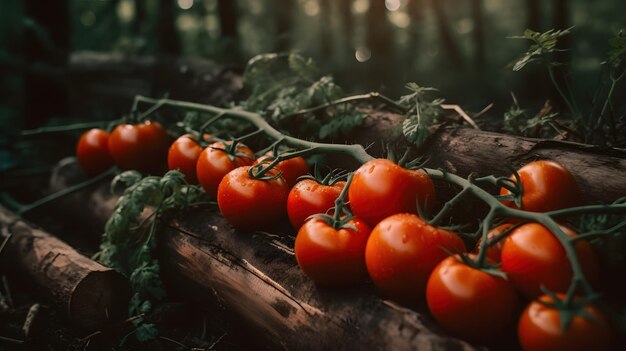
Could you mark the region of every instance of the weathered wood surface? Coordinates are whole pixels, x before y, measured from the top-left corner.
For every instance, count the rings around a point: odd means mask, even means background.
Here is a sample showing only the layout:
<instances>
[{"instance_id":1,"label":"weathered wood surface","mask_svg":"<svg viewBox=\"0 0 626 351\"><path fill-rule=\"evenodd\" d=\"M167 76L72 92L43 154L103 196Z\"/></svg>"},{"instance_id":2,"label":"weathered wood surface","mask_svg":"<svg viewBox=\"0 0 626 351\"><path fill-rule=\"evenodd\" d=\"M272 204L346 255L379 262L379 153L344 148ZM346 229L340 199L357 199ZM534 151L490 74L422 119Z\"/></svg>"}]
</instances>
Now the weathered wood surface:
<instances>
[{"instance_id":1,"label":"weathered wood surface","mask_svg":"<svg viewBox=\"0 0 626 351\"><path fill-rule=\"evenodd\" d=\"M183 58L144 56L129 56L90 52L78 52L71 55L67 67L65 77L69 92L71 113L75 115L100 119L107 118L118 118L129 111L134 96L138 94L161 97L166 94L172 98L219 105L224 105L234 100L241 91L243 84L240 76L233 69L226 69L211 61L198 58Z\"/></svg>"},{"instance_id":2,"label":"weathered wood surface","mask_svg":"<svg viewBox=\"0 0 626 351\"><path fill-rule=\"evenodd\" d=\"M267 232L248 233L235 231L215 209L204 208L185 211L169 221L166 230L159 235L158 250L164 281L171 292L197 302L212 312L220 311L220 316L231 319L251 331L251 338L258 340L260 348L278 348L304 350L330 349L335 350L385 350L389 349L450 350L473 350L477 348L443 333L423 310L419 312L401 307L378 297L370 283L366 282L352 289L319 288L298 269L293 252L293 230L286 227ZM113 201L107 185L103 184L99 189L79 192L69 201L63 200L66 214L102 225L113 211ZM56 182L76 177L76 164L66 163L56 171ZM105 206L84 205L101 201Z\"/></svg>"},{"instance_id":3,"label":"weathered wood surface","mask_svg":"<svg viewBox=\"0 0 626 351\"><path fill-rule=\"evenodd\" d=\"M69 318L80 330L93 330L121 319L125 316L130 293L130 285L127 279L119 273L101 265L77 252L67 244L46 232L30 225L0 205L0 225L3 229L3 235L11 235L0 260L2 264L2 271L13 274L17 277L27 277L39 287L41 294L51 299Z\"/></svg>"}]
</instances>

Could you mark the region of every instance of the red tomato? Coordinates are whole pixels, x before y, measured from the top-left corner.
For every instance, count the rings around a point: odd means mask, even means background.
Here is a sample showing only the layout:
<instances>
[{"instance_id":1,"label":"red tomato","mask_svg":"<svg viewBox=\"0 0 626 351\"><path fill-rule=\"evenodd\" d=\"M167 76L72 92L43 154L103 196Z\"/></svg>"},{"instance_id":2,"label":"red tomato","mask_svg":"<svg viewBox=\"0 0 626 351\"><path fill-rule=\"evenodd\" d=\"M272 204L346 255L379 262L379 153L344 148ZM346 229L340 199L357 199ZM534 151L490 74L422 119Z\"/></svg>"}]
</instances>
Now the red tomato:
<instances>
[{"instance_id":1,"label":"red tomato","mask_svg":"<svg viewBox=\"0 0 626 351\"><path fill-rule=\"evenodd\" d=\"M369 226L363 221L357 218L350 220L348 224L354 226L356 229L346 228L335 229L322 219L312 218L303 225L298 232L295 243L295 253L298 264L305 274L318 284L325 285L347 285L357 283L367 278L367 272L365 266L365 248L370 231Z\"/></svg>"},{"instance_id":2,"label":"red tomato","mask_svg":"<svg viewBox=\"0 0 626 351\"><path fill-rule=\"evenodd\" d=\"M501 252L503 244L505 239L502 239L495 244L488 248L486 254L489 259L494 262L500 262L501 258ZM488 234L488 239L490 240L495 237L502 233L514 225L510 223L506 223L498 226L490 230ZM482 236L476 245L475 252L478 254L482 240Z\"/></svg>"},{"instance_id":3,"label":"red tomato","mask_svg":"<svg viewBox=\"0 0 626 351\"><path fill-rule=\"evenodd\" d=\"M167 151L169 146L170 140L169 136L159 123L155 122L148 121L135 125L127 124L121 124L116 127L109 138L109 150L117 166L123 169L133 169L143 173L156 174L162 174L167 168Z\"/></svg>"},{"instance_id":4,"label":"red tomato","mask_svg":"<svg viewBox=\"0 0 626 351\"><path fill-rule=\"evenodd\" d=\"M487 342L497 336L516 319L518 298L516 292L508 281L502 278L469 266L460 261L460 257L451 256L445 259L435 267L428 280L426 291L427 304L433 316L442 327L455 335L468 340L483 342ZM469 256L475 259L475 254Z\"/></svg>"},{"instance_id":5,"label":"red tomato","mask_svg":"<svg viewBox=\"0 0 626 351\"><path fill-rule=\"evenodd\" d=\"M196 173L199 182L207 193L214 199L217 195L218 187L223 177L231 171L239 167L250 165L254 162L254 153L246 145L239 144L236 151L237 155L231 155L221 149L225 149L225 145L221 142L215 142L201 152L196 165Z\"/></svg>"},{"instance_id":6,"label":"red tomato","mask_svg":"<svg viewBox=\"0 0 626 351\"><path fill-rule=\"evenodd\" d=\"M286 215L286 202L289 190L286 183L282 177L269 180L259 180L251 178L248 174L249 165L235 169L224 176L218 187L217 196L218 205L222 214L236 229L245 230L265 229L277 222Z\"/></svg>"},{"instance_id":7,"label":"red tomato","mask_svg":"<svg viewBox=\"0 0 626 351\"><path fill-rule=\"evenodd\" d=\"M559 310L552 306L545 305L555 302L550 296L544 295L538 299L544 303L536 301L531 302L522 314L518 326L518 338L524 351L550 351L557 350L580 351L599 351L610 350L612 345L612 335L609 320L603 312L593 305L582 306L583 311L576 313L567 329L562 331L560 321L562 316ZM558 295L561 300L564 295Z\"/></svg>"},{"instance_id":8,"label":"red tomato","mask_svg":"<svg viewBox=\"0 0 626 351\"><path fill-rule=\"evenodd\" d=\"M292 188L297 182L298 177L308 174L309 170L308 165L303 157L297 157L279 162L275 167L282 172L282 176L287 183L289 188ZM265 161L266 163L271 161L272 156L270 152L265 155L259 158L255 163L257 164Z\"/></svg>"},{"instance_id":9,"label":"red tomato","mask_svg":"<svg viewBox=\"0 0 626 351\"><path fill-rule=\"evenodd\" d=\"M334 207L334 203L343 189L346 183L344 180L331 185L323 185L312 179L304 179L296 184L290 191L287 202L287 208L289 220L295 229L299 229L308 217L315 214L326 213L327 210Z\"/></svg>"},{"instance_id":10,"label":"red tomato","mask_svg":"<svg viewBox=\"0 0 626 351\"><path fill-rule=\"evenodd\" d=\"M109 151L108 142L110 135L107 131L95 128L87 131L81 136L77 144L76 153L79 164L85 173L91 176L99 174L114 166L114 162Z\"/></svg>"},{"instance_id":11,"label":"red tomato","mask_svg":"<svg viewBox=\"0 0 626 351\"><path fill-rule=\"evenodd\" d=\"M372 231L366 247L366 265L370 276L377 287L386 295L402 303L413 304L420 301L424 295L427 280L431 272L437 264L448 256L444 249L453 252L465 252L465 246L462 240L452 232L429 225L416 215L412 214L397 214L389 217L380 222Z\"/></svg>"},{"instance_id":12,"label":"red tomato","mask_svg":"<svg viewBox=\"0 0 626 351\"><path fill-rule=\"evenodd\" d=\"M432 182L426 173L420 170L409 170L397 165L391 161L384 159L376 159L364 163L355 173L349 191L350 206L355 216L363 219L373 226L388 216L399 213L417 213L416 204L419 200L421 209L432 209L435 198L435 190Z\"/></svg>"},{"instance_id":13,"label":"red tomato","mask_svg":"<svg viewBox=\"0 0 626 351\"><path fill-rule=\"evenodd\" d=\"M196 175L196 167L197 161L203 149L198 142L193 134L185 134L176 139L171 145L168 152L168 169L173 170L178 170L182 172L189 183L196 184L198 183L198 179Z\"/></svg>"},{"instance_id":14,"label":"red tomato","mask_svg":"<svg viewBox=\"0 0 626 351\"><path fill-rule=\"evenodd\" d=\"M504 243L501 254L501 268L507 275L513 286L525 296L529 298L535 298L542 294L540 287L544 286L552 292L566 292L572 279L573 274L571 266L567 258L565 251L556 237L545 227L537 223L527 223L513 230ZM592 247L587 241L576 241L575 247L576 253L586 278L594 286L598 286L600 273L598 260ZM577 235L571 229L561 226L562 230L571 237Z\"/></svg>"},{"instance_id":15,"label":"red tomato","mask_svg":"<svg viewBox=\"0 0 626 351\"><path fill-rule=\"evenodd\" d=\"M576 206L580 204L581 200L581 196L579 188L574 178L569 171L555 162L544 160L529 163L518 170L523 189L521 207L524 210L534 212L546 212ZM502 201L507 206L512 207L516 207L514 201ZM501 195L507 195L511 193L503 187L500 192ZM511 179L515 180L515 176L511 176Z\"/></svg>"}]
</instances>

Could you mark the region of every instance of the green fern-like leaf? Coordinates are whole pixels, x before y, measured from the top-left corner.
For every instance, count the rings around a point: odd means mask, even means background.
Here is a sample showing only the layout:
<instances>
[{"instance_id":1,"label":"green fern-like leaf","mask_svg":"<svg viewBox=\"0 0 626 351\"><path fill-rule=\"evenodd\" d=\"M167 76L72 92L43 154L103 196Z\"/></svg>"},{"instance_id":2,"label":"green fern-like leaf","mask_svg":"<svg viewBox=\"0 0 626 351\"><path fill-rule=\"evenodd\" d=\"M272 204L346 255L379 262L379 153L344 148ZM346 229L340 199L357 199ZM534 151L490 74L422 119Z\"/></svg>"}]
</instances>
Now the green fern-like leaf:
<instances>
[{"instance_id":1,"label":"green fern-like leaf","mask_svg":"<svg viewBox=\"0 0 626 351\"><path fill-rule=\"evenodd\" d=\"M441 104L445 101L442 99L430 99L427 95L438 90L431 87L422 87L415 83L407 83L406 88L412 92L401 97L398 103L408 109L402 125L402 132L407 140L417 146L421 146L429 136L428 127L437 121L441 111Z\"/></svg>"},{"instance_id":2,"label":"green fern-like leaf","mask_svg":"<svg viewBox=\"0 0 626 351\"><path fill-rule=\"evenodd\" d=\"M621 65L626 59L626 36L621 30L618 35L614 37L609 40L610 50L608 53L608 60L612 65L617 66Z\"/></svg>"},{"instance_id":3,"label":"green fern-like leaf","mask_svg":"<svg viewBox=\"0 0 626 351\"><path fill-rule=\"evenodd\" d=\"M572 27L562 30L556 30L552 29L545 32L538 32L528 29L525 30L522 36L512 36L511 39L515 39L528 40L532 42L527 51L519 58L515 62L513 66L513 71L518 71L522 69L527 65L533 62L541 61L553 65L557 65L557 63L552 61L548 55L558 51L563 51L556 48L558 39L566 35L570 34Z\"/></svg>"}]
</instances>

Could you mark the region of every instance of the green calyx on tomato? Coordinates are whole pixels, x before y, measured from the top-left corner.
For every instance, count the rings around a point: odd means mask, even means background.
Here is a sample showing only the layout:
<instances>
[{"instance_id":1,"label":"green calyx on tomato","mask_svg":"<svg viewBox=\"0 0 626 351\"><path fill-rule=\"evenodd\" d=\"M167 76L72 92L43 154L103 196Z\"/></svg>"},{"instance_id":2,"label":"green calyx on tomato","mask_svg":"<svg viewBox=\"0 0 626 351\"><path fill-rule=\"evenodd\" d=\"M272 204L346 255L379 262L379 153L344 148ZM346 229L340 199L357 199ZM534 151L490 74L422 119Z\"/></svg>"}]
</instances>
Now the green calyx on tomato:
<instances>
[{"instance_id":1,"label":"green calyx on tomato","mask_svg":"<svg viewBox=\"0 0 626 351\"><path fill-rule=\"evenodd\" d=\"M199 156L196 165L196 174L199 182L207 193L214 199L217 197L218 189L221 181L228 173L237 168L251 165L254 161L254 155L253 151L243 144L235 142L226 142L226 144L219 142L215 142L203 150Z\"/></svg>"},{"instance_id":2,"label":"green calyx on tomato","mask_svg":"<svg viewBox=\"0 0 626 351\"><path fill-rule=\"evenodd\" d=\"M272 179L262 180L250 177L248 171L251 166L242 166L234 169L225 175L219 184L217 191L217 202L221 213L236 229L249 231L268 228L286 216L286 203L289 191L286 183L283 178L279 176Z\"/></svg>"},{"instance_id":3,"label":"green calyx on tomato","mask_svg":"<svg viewBox=\"0 0 626 351\"><path fill-rule=\"evenodd\" d=\"M603 351L612 349L613 343L610 323L605 313L592 304L596 297L580 298L567 296L563 294L555 294L546 291L546 294L531 302L522 313L518 323L518 338L524 351L533 351L566 350L580 351L593 350Z\"/></svg>"},{"instance_id":4,"label":"green calyx on tomato","mask_svg":"<svg viewBox=\"0 0 626 351\"><path fill-rule=\"evenodd\" d=\"M547 160L539 160L527 164L521 168L512 176L508 185L503 185L499 194L505 198L503 202L506 206L519 208L531 212L547 212L576 206L580 204L581 200L581 195L580 190L573 176L566 168L555 162ZM515 205L507 200L507 196L513 196L515 200Z\"/></svg>"},{"instance_id":5,"label":"green calyx on tomato","mask_svg":"<svg viewBox=\"0 0 626 351\"><path fill-rule=\"evenodd\" d=\"M325 214L318 214L310 216L300 228L297 233L294 250L298 264L306 275L319 284L326 285L348 285L364 280L367 276L365 264L365 249L371 230L365 221L353 216L348 209L344 200L348 187L353 177L349 176L346 185L335 201L335 205L332 216Z\"/></svg>"},{"instance_id":6,"label":"green calyx on tomato","mask_svg":"<svg viewBox=\"0 0 626 351\"><path fill-rule=\"evenodd\" d=\"M346 172L331 171L326 176L322 177L317 166L314 171L315 176L307 175L299 177L299 181L291 188L287 202L288 217L293 227L298 230L310 216L317 214L322 214L326 213L335 206L335 202L345 187L345 180Z\"/></svg>"},{"instance_id":7,"label":"green calyx on tomato","mask_svg":"<svg viewBox=\"0 0 626 351\"><path fill-rule=\"evenodd\" d=\"M513 286L527 298L535 298L542 294L542 286L554 292L561 293L571 290L572 284L581 282L573 281L575 273L564 247L555 234L546 227L538 223L532 222L521 225L512 230L504 242L501 253L501 268L507 275ZM590 243L583 240L575 240L573 247L576 258L580 265L581 273L590 285L596 287L600 285L600 268L598 259ZM564 226L560 226L560 230L573 241L577 235L574 231ZM581 279L580 275L576 278Z\"/></svg>"},{"instance_id":8,"label":"green calyx on tomato","mask_svg":"<svg viewBox=\"0 0 626 351\"><path fill-rule=\"evenodd\" d=\"M349 191L350 206L355 215L363 219L373 226L389 216L400 213L417 213L417 208L428 210L434 208L435 194L435 188L429 176L421 170L413 170L404 168L387 159L375 159L365 163L355 171L354 179Z\"/></svg>"},{"instance_id":9,"label":"green calyx on tomato","mask_svg":"<svg viewBox=\"0 0 626 351\"><path fill-rule=\"evenodd\" d=\"M429 309L434 317L441 326L453 334L468 340L483 342L487 342L498 336L507 327L515 321L518 302L517 293L506 279L500 276L476 267L474 254L448 256L436 266L429 277L426 288L426 299Z\"/></svg>"}]
</instances>

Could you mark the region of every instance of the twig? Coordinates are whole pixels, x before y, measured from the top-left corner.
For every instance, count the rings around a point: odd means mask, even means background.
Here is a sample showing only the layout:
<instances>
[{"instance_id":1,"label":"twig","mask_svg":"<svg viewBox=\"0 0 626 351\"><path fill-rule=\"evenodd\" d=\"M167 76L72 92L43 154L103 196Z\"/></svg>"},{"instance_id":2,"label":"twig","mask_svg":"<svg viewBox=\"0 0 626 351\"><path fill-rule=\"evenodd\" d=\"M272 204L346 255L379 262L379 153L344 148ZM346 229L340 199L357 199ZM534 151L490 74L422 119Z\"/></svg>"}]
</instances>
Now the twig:
<instances>
[{"instance_id":1,"label":"twig","mask_svg":"<svg viewBox=\"0 0 626 351\"><path fill-rule=\"evenodd\" d=\"M474 117L475 119L479 117L491 109L494 105L494 103L491 103L488 105L479 112L474 115Z\"/></svg>"},{"instance_id":2,"label":"twig","mask_svg":"<svg viewBox=\"0 0 626 351\"><path fill-rule=\"evenodd\" d=\"M159 339L161 339L177 345L178 346L184 348L185 350L189 350L191 349L187 346L177 341L167 337L161 336L159 336Z\"/></svg>"},{"instance_id":3,"label":"twig","mask_svg":"<svg viewBox=\"0 0 626 351\"><path fill-rule=\"evenodd\" d=\"M215 346L226 336L227 336L227 332L225 332L225 333L221 335L218 339L209 346L209 349L214 349Z\"/></svg>"},{"instance_id":4,"label":"twig","mask_svg":"<svg viewBox=\"0 0 626 351\"><path fill-rule=\"evenodd\" d=\"M12 236L12 233L9 233L5 238L0 246L0 254L1 254L3 250Z\"/></svg>"},{"instance_id":5,"label":"twig","mask_svg":"<svg viewBox=\"0 0 626 351\"><path fill-rule=\"evenodd\" d=\"M7 304L8 302L9 307L13 307L14 305L14 303L12 297L11 291L9 288L8 281L6 276L2 276L2 281L4 290L4 294L6 299Z\"/></svg>"},{"instance_id":6,"label":"twig","mask_svg":"<svg viewBox=\"0 0 626 351\"><path fill-rule=\"evenodd\" d=\"M472 118L464 111L462 109L459 105L446 104L442 104L440 105L442 109L453 110L459 114L463 119L475 129L480 130L479 126L478 126Z\"/></svg>"},{"instance_id":7,"label":"twig","mask_svg":"<svg viewBox=\"0 0 626 351\"><path fill-rule=\"evenodd\" d=\"M25 342L22 340L20 340L12 338L1 336L0 337L0 341L3 341L16 344L22 344Z\"/></svg>"}]
</instances>

